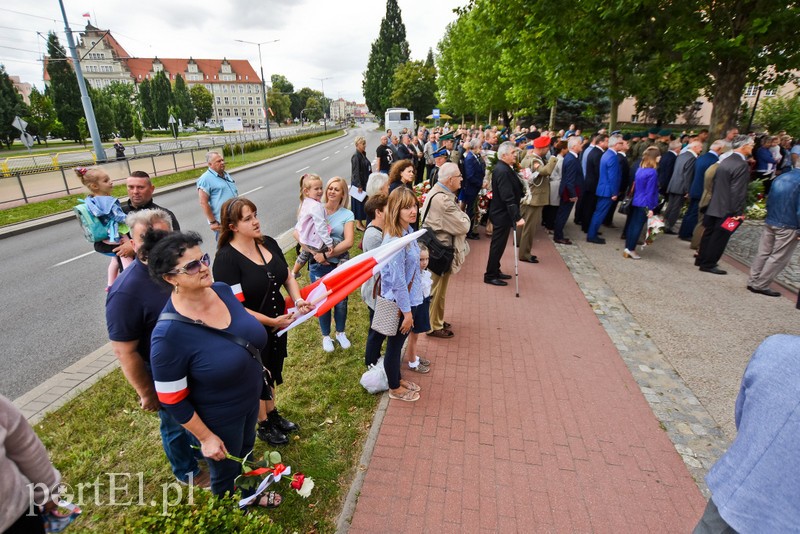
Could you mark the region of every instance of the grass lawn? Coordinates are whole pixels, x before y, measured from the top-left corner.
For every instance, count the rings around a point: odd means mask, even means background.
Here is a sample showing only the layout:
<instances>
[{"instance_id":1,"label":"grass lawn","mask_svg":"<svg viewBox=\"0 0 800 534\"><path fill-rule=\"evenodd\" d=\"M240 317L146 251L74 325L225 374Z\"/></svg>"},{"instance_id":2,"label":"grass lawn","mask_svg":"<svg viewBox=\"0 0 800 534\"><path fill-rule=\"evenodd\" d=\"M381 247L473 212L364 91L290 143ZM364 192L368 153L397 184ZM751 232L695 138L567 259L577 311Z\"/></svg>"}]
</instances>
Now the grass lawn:
<instances>
[{"instance_id":1,"label":"grass lawn","mask_svg":"<svg viewBox=\"0 0 800 534\"><path fill-rule=\"evenodd\" d=\"M70 210L77 204L77 200L86 196L86 192L18 206L0 211L0 227ZM332 131L319 136L248 153L231 156L226 158L227 168L231 169L274 157L330 139L343 135L341 131ZM193 169L172 174L153 177L152 180L156 188L198 178L204 169ZM118 198L127 197L127 190L125 184L114 186L112 195Z\"/></svg>"},{"instance_id":2,"label":"grass lawn","mask_svg":"<svg viewBox=\"0 0 800 534\"><path fill-rule=\"evenodd\" d=\"M301 430L288 445L276 448L256 440L256 455L273 448L280 451L284 463L314 479L316 486L308 500L298 496L285 480L273 485L285 498L276 510L255 510L244 519L231 502L216 502L201 490L195 490L195 504L176 507L166 516L162 515L162 486L174 481L161 445L157 415L140 411L134 391L118 369L57 411L48 415L35 428L51 454L52 460L76 496L79 483L87 485L98 479L102 485L98 493L102 505L94 505L94 488L84 490L83 514L70 528L70 532L204 532L269 532L334 532L336 520L354 474L378 399L366 393L360 385L368 318L367 309L357 292L350 296L347 333L353 345L352 349L325 353L322 349L318 322L312 319L289 333L289 357L286 362L284 384L277 389L277 402L282 414L301 425ZM116 502L133 501L132 506L110 506L109 473L131 473L130 479L117 478ZM291 266L295 255L293 250L286 255ZM143 473L142 499L138 472ZM306 270L301 285L309 283ZM156 505L135 505L139 501ZM355 242L359 243L361 234L357 232ZM127 492L118 489L127 483ZM359 253L356 245L350 254Z\"/></svg>"}]
</instances>

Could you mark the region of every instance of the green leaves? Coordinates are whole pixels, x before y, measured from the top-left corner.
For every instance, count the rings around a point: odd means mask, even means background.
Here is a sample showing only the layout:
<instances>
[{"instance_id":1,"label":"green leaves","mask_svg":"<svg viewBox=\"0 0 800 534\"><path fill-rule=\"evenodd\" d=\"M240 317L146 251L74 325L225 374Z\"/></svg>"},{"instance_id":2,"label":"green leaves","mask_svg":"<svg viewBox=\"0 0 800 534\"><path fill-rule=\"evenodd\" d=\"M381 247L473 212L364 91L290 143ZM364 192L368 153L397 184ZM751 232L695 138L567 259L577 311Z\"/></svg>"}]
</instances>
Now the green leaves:
<instances>
[{"instance_id":1,"label":"green leaves","mask_svg":"<svg viewBox=\"0 0 800 534\"><path fill-rule=\"evenodd\" d=\"M381 23L378 37L372 44L366 71L365 70L362 86L367 106L374 113L379 116L383 115L382 111L391 106L392 96L392 85L395 69L400 65L408 61L410 54L405 30L397 0L387 0L386 7L386 14Z\"/></svg>"}]
</instances>

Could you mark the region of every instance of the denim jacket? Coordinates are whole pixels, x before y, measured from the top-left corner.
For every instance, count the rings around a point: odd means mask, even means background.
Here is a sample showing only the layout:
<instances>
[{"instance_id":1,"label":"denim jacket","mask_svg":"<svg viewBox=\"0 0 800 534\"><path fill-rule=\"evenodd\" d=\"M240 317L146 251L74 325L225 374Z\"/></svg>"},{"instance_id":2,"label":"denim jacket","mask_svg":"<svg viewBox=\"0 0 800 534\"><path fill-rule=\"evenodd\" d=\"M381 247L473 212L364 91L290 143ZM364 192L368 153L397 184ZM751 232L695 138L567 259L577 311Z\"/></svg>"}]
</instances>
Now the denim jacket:
<instances>
[{"instance_id":1,"label":"denim jacket","mask_svg":"<svg viewBox=\"0 0 800 534\"><path fill-rule=\"evenodd\" d=\"M768 226L796 229L800 228L800 169L795 169L789 172L779 175L774 181L767 199L767 214L765 222Z\"/></svg>"},{"instance_id":2,"label":"denim jacket","mask_svg":"<svg viewBox=\"0 0 800 534\"><path fill-rule=\"evenodd\" d=\"M422 303L421 279L419 275L420 263L420 251L416 241L412 241L391 258L381 269L381 296L396 303L402 313L410 312L412 306L416 306ZM386 244L400 238L393 236L385 235L382 244ZM411 288L409 292L409 284L411 284ZM413 231L409 229L406 233Z\"/></svg>"}]
</instances>

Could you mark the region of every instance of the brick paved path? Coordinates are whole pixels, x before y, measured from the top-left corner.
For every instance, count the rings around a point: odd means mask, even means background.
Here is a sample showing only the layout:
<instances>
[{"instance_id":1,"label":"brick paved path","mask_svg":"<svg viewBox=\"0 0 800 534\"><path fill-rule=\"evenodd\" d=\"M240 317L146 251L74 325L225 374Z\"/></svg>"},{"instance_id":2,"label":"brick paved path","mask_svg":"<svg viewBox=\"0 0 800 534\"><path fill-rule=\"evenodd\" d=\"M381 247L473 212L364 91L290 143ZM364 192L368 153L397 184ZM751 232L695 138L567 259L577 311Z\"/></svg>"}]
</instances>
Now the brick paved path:
<instances>
[{"instance_id":1,"label":"brick paved path","mask_svg":"<svg viewBox=\"0 0 800 534\"><path fill-rule=\"evenodd\" d=\"M446 314L457 336L450 340L422 339L420 351L434 362L430 375L406 375L424 388L417 404L390 401L353 517L350 532L690 532L706 502L613 345L552 243L544 239L535 246L542 264L520 264L520 299L514 297L514 286L499 288L482 284L489 239L474 242L464 270L451 279ZM504 272L513 274L513 258L510 244L502 264Z\"/></svg>"}]
</instances>

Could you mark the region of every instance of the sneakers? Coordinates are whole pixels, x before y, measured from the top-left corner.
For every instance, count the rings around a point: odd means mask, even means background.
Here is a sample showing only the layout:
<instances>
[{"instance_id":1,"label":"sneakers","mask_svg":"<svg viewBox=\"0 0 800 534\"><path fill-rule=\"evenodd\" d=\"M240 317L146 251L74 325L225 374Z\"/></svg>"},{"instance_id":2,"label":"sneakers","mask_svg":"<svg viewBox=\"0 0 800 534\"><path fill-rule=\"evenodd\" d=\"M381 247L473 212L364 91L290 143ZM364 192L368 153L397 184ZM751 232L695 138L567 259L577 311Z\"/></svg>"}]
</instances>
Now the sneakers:
<instances>
[{"instance_id":1,"label":"sneakers","mask_svg":"<svg viewBox=\"0 0 800 534\"><path fill-rule=\"evenodd\" d=\"M288 437L275 425L274 425L269 419L258 423L257 430L257 434L258 438L272 445L283 445L288 443L289 441Z\"/></svg>"},{"instance_id":2,"label":"sneakers","mask_svg":"<svg viewBox=\"0 0 800 534\"><path fill-rule=\"evenodd\" d=\"M329 337L331 336L323 336L322 341L323 350L330 353L334 351L334 347L333 340Z\"/></svg>"},{"instance_id":3,"label":"sneakers","mask_svg":"<svg viewBox=\"0 0 800 534\"><path fill-rule=\"evenodd\" d=\"M623 252L623 256L626 258L630 258L636 260L637 260L641 259L641 255L640 257L635 251L628 250L630 249L625 248Z\"/></svg>"},{"instance_id":4,"label":"sneakers","mask_svg":"<svg viewBox=\"0 0 800 534\"><path fill-rule=\"evenodd\" d=\"M344 332L338 332L334 335L337 341L340 345L342 349L347 349L351 347L351 344Z\"/></svg>"},{"instance_id":5,"label":"sneakers","mask_svg":"<svg viewBox=\"0 0 800 534\"><path fill-rule=\"evenodd\" d=\"M407 366L409 371L418 373L422 374L426 374L430 372L430 368L420 363L419 363L415 366L411 366L411 363Z\"/></svg>"}]
</instances>

